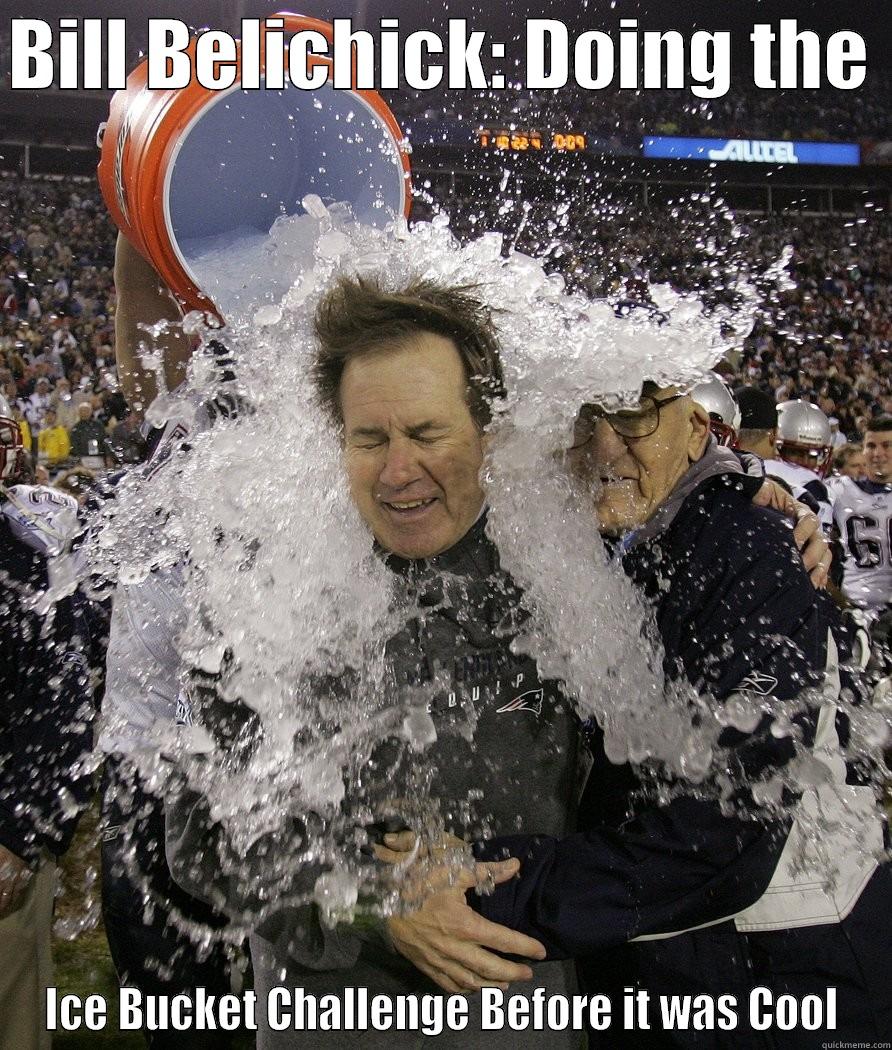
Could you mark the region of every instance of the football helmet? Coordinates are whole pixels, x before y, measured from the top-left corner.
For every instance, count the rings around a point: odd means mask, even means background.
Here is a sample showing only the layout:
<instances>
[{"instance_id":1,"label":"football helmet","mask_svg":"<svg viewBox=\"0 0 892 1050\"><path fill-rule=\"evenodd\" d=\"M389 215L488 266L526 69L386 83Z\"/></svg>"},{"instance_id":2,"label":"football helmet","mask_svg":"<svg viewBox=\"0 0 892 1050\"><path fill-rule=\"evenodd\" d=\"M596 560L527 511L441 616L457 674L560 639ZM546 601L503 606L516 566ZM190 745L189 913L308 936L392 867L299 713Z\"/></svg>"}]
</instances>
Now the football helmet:
<instances>
[{"instance_id":1,"label":"football helmet","mask_svg":"<svg viewBox=\"0 0 892 1050\"><path fill-rule=\"evenodd\" d=\"M828 417L816 406L804 400L793 400L778 404L778 423L777 446L778 454L781 459L811 469L822 478L826 476L830 468L833 450L831 429Z\"/></svg>"},{"instance_id":2,"label":"football helmet","mask_svg":"<svg viewBox=\"0 0 892 1050\"><path fill-rule=\"evenodd\" d=\"M730 389L721 377L713 372L708 378L694 386L690 391L690 397L709 413L711 431L720 445L732 447L736 444L741 419L740 410Z\"/></svg>"}]
</instances>

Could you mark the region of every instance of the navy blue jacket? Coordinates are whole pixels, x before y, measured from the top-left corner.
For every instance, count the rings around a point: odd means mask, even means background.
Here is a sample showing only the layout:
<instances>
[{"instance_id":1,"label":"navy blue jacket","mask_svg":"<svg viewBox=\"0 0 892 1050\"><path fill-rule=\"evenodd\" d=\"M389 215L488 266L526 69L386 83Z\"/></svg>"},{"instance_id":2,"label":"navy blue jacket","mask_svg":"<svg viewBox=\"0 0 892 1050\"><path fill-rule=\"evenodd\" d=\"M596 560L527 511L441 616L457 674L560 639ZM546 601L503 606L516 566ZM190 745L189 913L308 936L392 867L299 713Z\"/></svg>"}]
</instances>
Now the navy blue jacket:
<instances>
[{"instance_id":1,"label":"navy blue jacket","mask_svg":"<svg viewBox=\"0 0 892 1050\"><path fill-rule=\"evenodd\" d=\"M770 882L789 826L787 820L761 821L723 815L717 802L688 795L663 804L645 790L631 767L610 765L597 729L592 738L593 765L580 807L579 832L562 839L545 836L508 836L475 845L480 859L520 858L520 877L497 887L491 896L468 895L472 905L487 918L540 939L552 958L584 955L624 943L640 935L681 931L730 916L755 902ZM821 681L826 659L828 617L803 568L789 528L777 513L751 505L747 479L731 475L708 479L686 499L671 525L654 539L630 548L622 559L625 570L652 603L665 654L664 667L668 679L683 675L702 693L708 691L721 701L743 685L785 700ZM729 765L750 776L781 766L794 755L790 739L772 737L767 716L751 735L726 729L718 742L726 747ZM799 725L807 742L814 728L813 713L803 707Z\"/></svg>"},{"instance_id":2,"label":"navy blue jacket","mask_svg":"<svg viewBox=\"0 0 892 1050\"><path fill-rule=\"evenodd\" d=\"M85 760L92 749L93 692L90 678L91 644L90 605L79 591L57 602L50 613L43 616L33 608L34 593L47 589L47 558L18 540L0 515L0 743L0 843L16 855L34 864L44 847L57 856L66 849L73 834L78 813L88 802L93 782Z\"/></svg>"}]
</instances>

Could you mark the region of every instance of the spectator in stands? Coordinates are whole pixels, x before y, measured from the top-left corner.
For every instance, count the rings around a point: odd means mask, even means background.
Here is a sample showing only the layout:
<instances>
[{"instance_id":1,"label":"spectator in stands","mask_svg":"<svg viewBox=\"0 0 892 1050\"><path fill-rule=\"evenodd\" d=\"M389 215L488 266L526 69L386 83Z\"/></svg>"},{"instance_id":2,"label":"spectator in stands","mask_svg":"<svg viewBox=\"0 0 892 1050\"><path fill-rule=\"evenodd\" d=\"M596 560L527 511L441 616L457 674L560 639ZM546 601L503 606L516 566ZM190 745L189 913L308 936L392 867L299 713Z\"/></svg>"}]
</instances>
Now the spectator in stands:
<instances>
[{"instance_id":1,"label":"spectator in stands","mask_svg":"<svg viewBox=\"0 0 892 1050\"><path fill-rule=\"evenodd\" d=\"M35 366L40 365L44 365L48 368L47 376L52 382L64 375L64 364L63 357L57 346L48 343L34 359Z\"/></svg>"},{"instance_id":2,"label":"spectator in stands","mask_svg":"<svg viewBox=\"0 0 892 1050\"><path fill-rule=\"evenodd\" d=\"M92 404L88 402L82 402L78 407L79 422L72 428L70 436L72 456L82 464L93 469L99 469L111 465L114 459L105 429L100 421L94 418Z\"/></svg>"},{"instance_id":3,"label":"spectator in stands","mask_svg":"<svg viewBox=\"0 0 892 1050\"><path fill-rule=\"evenodd\" d=\"M145 441L141 435L139 420L135 412L129 409L124 418L114 429L112 433L111 445L117 460L122 463L131 464L141 462L145 455Z\"/></svg>"},{"instance_id":4,"label":"spectator in stands","mask_svg":"<svg viewBox=\"0 0 892 1050\"><path fill-rule=\"evenodd\" d=\"M828 398L824 397L819 399L818 405L828 418L830 424L832 443L834 448L839 448L846 444L846 438L840 431L839 419L832 415L834 408L834 402Z\"/></svg>"},{"instance_id":5,"label":"spectator in stands","mask_svg":"<svg viewBox=\"0 0 892 1050\"><path fill-rule=\"evenodd\" d=\"M10 404L11 412L11 416L17 423L21 432L24 448L29 454L34 451L33 444L33 440L30 426L19 404L15 402Z\"/></svg>"},{"instance_id":6,"label":"spectator in stands","mask_svg":"<svg viewBox=\"0 0 892 1050\"><path fill-rule=\"evenodd\" d=\"M77 402L72 395L70 381L63 376L57 382L52 394L51 401L52 406L55 410L57 419L60 424L70 431L78 421Z\"/></svg>"},{"instance_id":7,"label":"spectator in stands","mask_svg":"<svg viewBox=\"0 0 892 1050\"><path fill-rule=\"evenodd\" d=\"M71 444L67 430L57 421L56 411L52 407L48 407L44 419L44 424L38 434L38 453L40 461L45 463L51 468L57 466L71 454Z\"/></svg>"},{"instance_id":8,"label":"spectator in stands","mask_svg":"<svg viewBox=\"0 0 892 1050\"><path fill-rule=\"evenodd\" d=\"M865 461L863 448L859 445L854 443L846 443L838 448L833 456L833 470L835 475L849 478L856 480L865 476Z\"/></svg>"},{"instance_id":9,"label":"spectator in stands","mask_svg":"<svg viewBox=\"0 0 892 1050\"><path fill-rule=\"evenodd\" d=\"M32 431L36 431L42 428L45 414L51 404L50 385L48 378L42 377L36 380L34 391L26 400L23 406L24 413L31 427Z\"/></svg>"},{"instance_id":10,"label":"spectator in stands","mask_svg":"<svg viewBox=\"0 0 892 1050\"><path fill-rule=\"evenodd\" d=\"M109 373L104 373L100 383L100 389L93 397L92 401L95 415L107 428L113 428L126 417L128 410L126 399L119 391L111 388L113 381Z\"/></svg>"}]
</instances>

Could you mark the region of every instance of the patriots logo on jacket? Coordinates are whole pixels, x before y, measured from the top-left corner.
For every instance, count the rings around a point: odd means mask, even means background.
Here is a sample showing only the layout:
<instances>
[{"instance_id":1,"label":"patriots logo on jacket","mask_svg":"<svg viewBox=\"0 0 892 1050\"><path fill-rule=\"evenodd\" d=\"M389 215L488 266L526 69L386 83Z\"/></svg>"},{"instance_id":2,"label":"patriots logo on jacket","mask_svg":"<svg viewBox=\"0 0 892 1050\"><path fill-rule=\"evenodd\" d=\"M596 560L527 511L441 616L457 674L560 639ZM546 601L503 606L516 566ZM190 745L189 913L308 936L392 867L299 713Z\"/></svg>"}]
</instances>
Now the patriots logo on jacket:
<instances>
[{"instance_id":1,"label":"patriots logo on jacket","mask_svg":"<svg viewBox=\"0 0 892 1050\"><path fill-rule=\"evenodd\" d=\"M180 692L177 698L175 714L175 724L179 726L191 726L194 724L193 720L192 705L188 698L184 693Z\"/></svg>"},{"instance_id":2,"label":"patriots logo on jacket","mask_svg":"<svg viewBox=\"0 0 892 1050\"><path fill-rule=\"evenodd\" d=\"M772 695L778 685L778 679L770 675L755 671L740 682L738 689L743 690L750 690L764 696Z\"/></svg>"},{"instance_id":3,"label":"patriots logo on jacket","mask_svg":"<svg viewBox=\"0 0 892 1050\"><path fill-rule=\"evenodd\" d=\"M78 671L85 672L89 671L89 665L87 660L82 651L75 649L66 652L62 657L62 662L76 667ZM73 644L77 646L84 647L84 641L76 636L72 640Z\"/></svg>"},{"instance_id":4,"label":"patriots logo on jacket","mask_svg":"<svg viewBox=\"0 0 892 1050\"><path fill-rule=\"evenodd\" d=\"M539 688L525 692L497 709L497 713L504 713L516 711L530 711L538 715L541 714L544 695L544 688Z\"/></svg>"}]
</instances>

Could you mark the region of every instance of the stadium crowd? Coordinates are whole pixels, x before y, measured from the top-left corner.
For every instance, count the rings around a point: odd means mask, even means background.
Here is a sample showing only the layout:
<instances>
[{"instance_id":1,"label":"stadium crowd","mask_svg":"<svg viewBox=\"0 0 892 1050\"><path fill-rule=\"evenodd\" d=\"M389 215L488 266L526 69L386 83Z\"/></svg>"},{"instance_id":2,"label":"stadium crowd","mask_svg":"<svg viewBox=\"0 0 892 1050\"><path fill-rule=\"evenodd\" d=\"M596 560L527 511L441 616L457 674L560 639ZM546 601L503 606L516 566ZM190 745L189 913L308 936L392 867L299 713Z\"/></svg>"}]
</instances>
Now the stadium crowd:
<instances>
[{"instance_id":1,"label":"stadium crowd","mask_svg":"<svg viewBox=\"0 0 892 1050\"><path fill-rule=\"evenodd\" d=\"M753 332L721 368L732 385L757 384L772 392L779 402L800 398L811 400L838 423L839 431L850 440L861 440L870 418L892 410L892 219L873 206L856 216L784 215L734 217L702 193L680 194L675 204L645 211L639 204L611 200L608 193L598 200L588 191L569 197L558 215L552 203L525 204L519 197L509 205L461 185L455 195L444 201L457 236L468 239L485 230L498 229L523 252L549 255L551 267L592 298L606 297L635 306L652 307L649 285L667 283L677 290L697 293L706 305L735 301L738 276L748 276L761 291L762 300ZM765 274L789 245L792 250L785 283Z\"/></svg>"},{"instance_id":2,"label":"stadium crowd","mask_svg":"<svg viewBox=\"0 0 892 1050\"><path fill-rule=\"evenodd\" d=\"M596 296L609 296L619 309L658 310L651 297L650 283L662 281L701 294L706 306L735 298L737 274L750 276L764 295L755 329L723 367L732 383L757 388L770 403L766 425L750 419L747 428L771 430L776 405L810 399L837 422L838 442L857 442L872 430L876 444L892 443L889 299L892 225L877 208L859 217L770 217L749 219L745 228L700 197L654 212L582 199L528 206L521 200L482 203L469 194L444 201L459 237L487 229L504 229L508 241L526 251L545 252L571 285ZM0 180L0 392L22 431L38 478L82 499L98 474L142 460L147 452L137 417L123 397L115 364L114 232L94 184L8 178ZM105 819L118 838L105 838L105 926L120 979L150 988L230 987L226 959L214 959L211 974L197 978L199 963L168 930L163 912L151 928L142 921L140 888L120 860L131 845L119 832L131 817L124 813ZM583 470L588 454L581 451L596 432L629 451L621 436L646 441L680 423L666 407L681 398L655 389L645 393L631 433L622 414L589 419L591 434L574 447ZM134 789L140 819L153 821L133 832L141 874L152 869L172 901L174 885L162 850L165 816ZM144 637L120 632L120 626L174 630L164 617L154 623L127 611L125 587L117 595L119 659L109 659L109 694L114 693L113 671L127 670ZM72 725L96 699L91 677L81 674L68 688ZM716 457L701 409L684 408L686 424L697 428L699 456ZM96 612L77 591L71 629L56 649L79 644L79 620ZM779 287L766 271L788 242L792 247L788 286ZM557 961L602 945L572 940L580 924L574 921L556 953ZM468 526L483 534L476 490L479 463L472 457ZM256 976L275 970L263 940L251 943ZM817 600L797 562L799 593L809 616L817 614ZM153 690L167 672L176 687L180 668L174 661L151 669ZM747 523L754 512L735 486L729 505ZM116 764L106 766L106 805L124 796L115 786ZM31 680L53 684L63 676L34 675L43 651L38 647L27 672ZM789 549L775 559L778 577L791 571ZM750 550L735 570L750 588ZM888 494L882 471L865 499ZM45 857L26 857L12 845L6 850L37 866L49 863ZM625 943L635 931L623 927L606 946ZM197 896L188 870L175 872L178 881ZM68 832L47 847L54 856L66 848ZM746 637L761 644L768 629L762 624ZM349 969L351 982L372 985L380 974L360 978ZM58 552L49 549L45 561L47 580ZM191 1032L187 1041L151 1044L201 1046ZM778 632L790 613L777 604ZM181 973L155 965L178 959ZM409 967L406 988L415 988L418 974ZM744 901L734 898L730 907L742 913ZM874 542L858 533L856 547ZM765 872L778 860L769 850ZM504 950L522 955L514 940ZM51 911L52 877L45 895ZM329 988L331 978L324 974L319 988ZM769 585L775 571L759 574ZM683 927L690 925L686 913L677 917ZM452 397L461 385L449 380ZM405 945L415 943L404 928ZM886 589L879 608L892 596Z\"/></svg>"},{"instance_id":3,"label":"stadium crowd","mask_svg":"<svg viewBox=\"0 0 892 1050\"><path fill-rule=\"evenodd\" d=\"M73 188L69 182L8 178L0 181L0 250L3 277L0 281L0 390L21 425L27 447L40 467L52 475L77 465L96 470L141 459L143 450L138 424L117 387L114 352L113 229L94 183L84 182Z\"/></svg>"},{"instance_id":4,"label":"stadium crowd","mask_svg":"<svg viewBox=\"0 0 892 1050\"><path fill-rule=\"evenodd\" d=\"M586 91L571 84L557 91L509 90L504 92L466 93L434 89L412 94L403 90L392 95L392 109L411 126L412 120L461 120L472 124L547 125L557 130L572 128L602 139L637 143L643 135L683 135L709 137L790 139L820 141L891 138L892 134L886 102L889 94L890 74L882 69L870 69L871 91L852 93L821 90L807 92L787 90L767 92L737 82L723 98L697 99L687 90L636 91L611 89Z\"/></svg>"},{"instance_id":5,"label":"stadium crowd","mask_svg":"<svg viewBox=\"0 0 892 1050\"><path fill-rule=\"evenodd\" d=\"M707 217L707 202L698 195L671 208L651 210L573 199L560 217L548 202L524 209L522 201L478 204L472 192L444 201L456 233L463 238L485 229L502 229L522 250L551 252L554 266L591 295L647 302L649 281L700 292L706 302L720 298L741 269L756 277L791 244L790 285L785 291L768 284L756 327L725 370L733 384L759 384L780 400L810 399L838 423L838 430L847 440L860 441L871 417L892 411L892 220L878 209L856 216L760 216L736 225L729 216ZM8 177L0 181L0 390L22 424L29 450L52 475L80 463L96 470L141 459L144 447L137 423L117 385L114 349L113 229L94 184Z\"/></svg>"}]
</instances>

